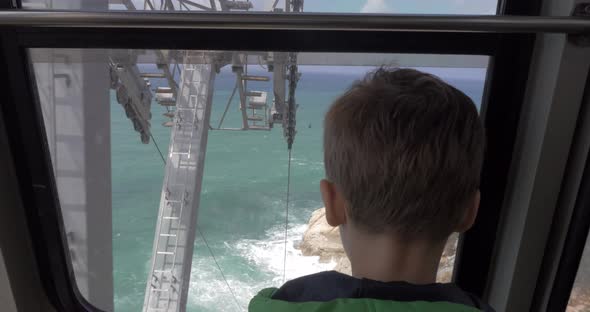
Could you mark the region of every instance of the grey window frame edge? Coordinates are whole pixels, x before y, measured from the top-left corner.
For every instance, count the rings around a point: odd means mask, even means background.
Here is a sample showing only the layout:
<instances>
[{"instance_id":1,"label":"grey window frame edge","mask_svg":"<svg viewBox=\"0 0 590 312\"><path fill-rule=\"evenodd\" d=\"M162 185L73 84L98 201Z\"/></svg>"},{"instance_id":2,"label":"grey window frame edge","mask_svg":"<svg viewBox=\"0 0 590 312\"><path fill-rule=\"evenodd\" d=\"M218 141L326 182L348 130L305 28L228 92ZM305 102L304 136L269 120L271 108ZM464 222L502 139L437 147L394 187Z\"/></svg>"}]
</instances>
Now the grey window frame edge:
<instances>
[{"instance_id":1,"label":"grey window frame edge","mask_svg":"<svg viewBox=\"0 0 590 312\"><path fill-rule=\"evenodd\" d=\"M551 35L544 35L547 36L553 36ZM554 36L558 36L560 35L556 35ZM563 37L565 36L561 36L559 37ZM515 157L515 159L516 159L516 158ZM501 257L501 254L500 255Z\"/></svg>"},{"instance_id":2,"label":"grey window frame edge","mask_svg":"<svg viewBox=\"0 0 590 312\"><path fill-rule=\"evenodd\" d=\"M580 123L587 122L589 118L580 114L590 67L590 49L573 45L562 36L550 34L538 34L532 61L524 106L511 169L511 183L503 207L504 214L500 223L491 274L486 295L492 305L500 311L546 311L552 293L558 267L575 203L580 185L582 172L587 158L590 135L582 133L589 127L576 127ZM575 6L584 1L562 0L544 1L542 14L561 15L571 12Z\"/></svg>"}]
</instances>

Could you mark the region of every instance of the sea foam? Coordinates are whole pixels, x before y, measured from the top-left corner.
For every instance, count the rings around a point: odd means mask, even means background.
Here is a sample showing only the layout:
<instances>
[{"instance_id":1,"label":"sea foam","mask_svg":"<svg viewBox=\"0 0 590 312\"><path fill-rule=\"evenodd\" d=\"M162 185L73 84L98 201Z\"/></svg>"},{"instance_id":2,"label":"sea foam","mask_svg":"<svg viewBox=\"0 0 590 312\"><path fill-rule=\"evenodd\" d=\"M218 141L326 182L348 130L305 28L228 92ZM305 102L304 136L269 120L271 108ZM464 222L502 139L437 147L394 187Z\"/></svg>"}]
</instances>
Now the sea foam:
<instances>
[{"instance_id":1,"label":"sea foam","mask_svg":"<svg viewBox=\"0 0 590 312\"><path fill-rule=\"evenodd\" d=\"M249 300L260 290L269 287L279 287L283 282L284 272L286 280L290 280L302 276L332 269L336 266L334 262L322 263L317 256L303 256L297 246L307 228L307 224L299 224L289 228L287 239L287 253L286 266L284 266L285 242L285 228L281 226L276 226L269 229L263 239L241 239L233 243L227 242L226 247L231 249L234 255L238 255L257 268L259 274L250 274L248 271L230 274L223 272L232 291L230 291L214 261L208 256L195 257L193 261L189 294L189 304L194 308L188 310L209 311L246 311ZM222 262L222 256L217 258L218 262ZM235 294L235 301L231 292Z\"/></svg>"}]
</instances>

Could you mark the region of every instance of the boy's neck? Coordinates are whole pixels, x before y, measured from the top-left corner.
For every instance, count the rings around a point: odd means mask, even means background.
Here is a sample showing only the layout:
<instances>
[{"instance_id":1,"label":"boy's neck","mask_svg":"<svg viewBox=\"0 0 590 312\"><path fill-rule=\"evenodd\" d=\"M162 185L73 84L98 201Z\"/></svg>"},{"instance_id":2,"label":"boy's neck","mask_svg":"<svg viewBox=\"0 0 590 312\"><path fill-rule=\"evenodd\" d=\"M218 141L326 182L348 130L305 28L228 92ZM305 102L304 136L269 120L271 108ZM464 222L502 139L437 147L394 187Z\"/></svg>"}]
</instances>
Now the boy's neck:
<instances>
[{"instance_id":1,"label":"boy's neck","mask_svg":"<svg viewBox=\"0 0 590 312\"><path fill-rule=\"evenodd\" d=\"M348 241L347 252L351 262L352 275L357 278L363 278L385 282L400 281L416 284L426 284L435 283L439 262L446 242L434 243L426 240L414 241L401 241L389 235L372 235L355 232Z\"/></svg>"}]
</instances>

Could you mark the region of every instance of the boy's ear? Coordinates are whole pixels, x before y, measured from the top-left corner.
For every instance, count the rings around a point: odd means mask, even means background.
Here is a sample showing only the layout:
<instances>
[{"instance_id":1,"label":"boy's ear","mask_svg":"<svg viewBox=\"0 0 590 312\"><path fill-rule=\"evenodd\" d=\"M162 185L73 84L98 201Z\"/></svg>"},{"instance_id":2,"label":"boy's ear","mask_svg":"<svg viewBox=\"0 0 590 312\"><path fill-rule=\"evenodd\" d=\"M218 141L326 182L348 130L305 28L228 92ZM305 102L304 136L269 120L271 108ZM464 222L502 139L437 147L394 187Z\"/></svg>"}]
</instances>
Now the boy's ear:
<instances>
[{"instance_id":1,"label":"boy's ear","mask_svg":"<svg viewBox=\"0 0 590 312\"><path fill-rule=\"evenodd\" d=\"M346 224L347 219L346 214L346 202L344 198L333 183L325 179L320 181L320 189L325 207L326 215L326 219L329 225L336 227L343 224Z\"/></svg>"},{"instance_id":2,"label":"boy's ear","mask_svg":"<svg viewBox=\"0 0 590 312\"><path fill-rule=\"evenodd\" d=\"M470 229L473 225L475 221L478 211L480 203L480 197L481 195L479 190L477 190L472 198L471 203L467 208L464 215L463 219L456 229L456 232L462 233Z\"/></svg>"}]
</instances>

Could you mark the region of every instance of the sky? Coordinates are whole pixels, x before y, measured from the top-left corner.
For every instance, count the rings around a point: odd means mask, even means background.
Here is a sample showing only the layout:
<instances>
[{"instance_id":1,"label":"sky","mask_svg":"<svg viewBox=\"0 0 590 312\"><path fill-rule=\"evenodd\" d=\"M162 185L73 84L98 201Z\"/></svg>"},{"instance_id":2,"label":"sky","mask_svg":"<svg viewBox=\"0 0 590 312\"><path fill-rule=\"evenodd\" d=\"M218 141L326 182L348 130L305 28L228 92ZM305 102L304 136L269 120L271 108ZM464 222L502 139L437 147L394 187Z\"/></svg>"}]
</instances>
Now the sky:
<instances>
[{"instance_id":1,"label":"sky","mask_svg":"<svg viewBox=\"0 0 590 312\"><path fill-rule=\"evenodd\" d=\"M304 11L307 12L376 13L418 14L495 14L497 5L497 0L304 0ZM275 0L251 0L254 4L255 10L264 10L272 5ZM280 0L278 7L284 7L284 0Z\"/></svg>"},{"instance_id":2,"label":"sky","mask_svg":"<svg viewBox=\"0 0 590 312\"><path fill-rule=\"evenodd\" d=\"M385 13L410 14L495 14L497 5L497 0L304 0L304 12L311 12L358 13ZM249 0L253 3L255 11L269 11L275 0ZM144 0L132 0L138 8L143 7ZM209 6L209 0L192 0L194 2ZM284 7L284 0L279 0L277 7ZM152 0L153 3L159 3L159 1Z\"/></svg>"}]
</instances>

